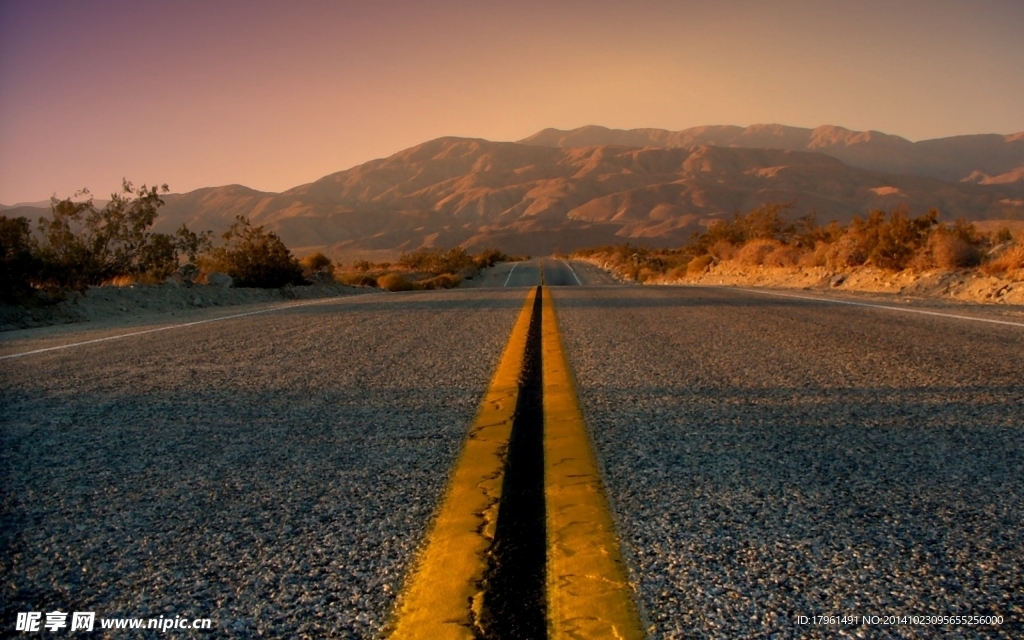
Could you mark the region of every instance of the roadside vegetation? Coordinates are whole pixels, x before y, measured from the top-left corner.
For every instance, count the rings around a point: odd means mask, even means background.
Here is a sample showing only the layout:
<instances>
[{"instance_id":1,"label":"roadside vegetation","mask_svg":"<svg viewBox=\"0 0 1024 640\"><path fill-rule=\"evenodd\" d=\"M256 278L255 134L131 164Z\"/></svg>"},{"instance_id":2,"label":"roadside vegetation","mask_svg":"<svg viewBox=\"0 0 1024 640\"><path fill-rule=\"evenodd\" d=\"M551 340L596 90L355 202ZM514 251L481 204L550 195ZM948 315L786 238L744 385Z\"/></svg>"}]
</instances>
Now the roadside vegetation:
<instances>
[{"instance_id":1,"label":"roadside vegetation","mask_svg":"<svg viewBox=\"0 0 1024 640\"><path fill-rule=\"evenodd\" d=\"M125 180L121 192L100 208L86 189L65 200L51 199L51 215L40 218L34 229L29 219L0 216L0 299L10 303L35 303L60 300L70 291L83 291L92 286L173 283L186 286L196 283L217 282L239 287L272 288L318 283L373 287L394 291L450 288L478 274L480 269L513 258L495 249L472 255L462 248L418 250L402 254L395 264L358 262L344 268L319 251L298 260L278 236L240 215L216 243L211 231L197 233L184 225L172 234L151 231L164 202L160 195L168 192L167 185L137 188Z\"/></svg>"},{"instance_id":2,"label":"roadside vegetation","mask_svg":"<svg viewBox=\"0 0 1024 640\"><path fill-rule=\"evenodd\" d=\"M210 233L196 234L183 225L175 234L153 233L151 229L163 204L160 194L168 191L167 185L137 188L125 180L121 193L115 193L104 207L97 209L91 196L84 190L71 198L51 201L51 215L40 219L34 234L28 219L0 216L0 259L3 276L1 295L8 301L28 298L39 291L54 297L70 290L83 290L90 286L127 281L150 283L162 282L178 269L183 257L193 262L210 247Z\"/></svg>"},{"instance_id":3,"label":"roadside vegetation","mask_svg":"<svg viewBox=\"0 0 1024 640\"><path fill-rule=\"evenodd\" d=\"M524 258L508 255L496 249L486 250L477 254L470 254L460 246L449 249L423 248L401 254L396 262L371 263L367 261L357 261L344 268L340 266L334 270L339 282L352 286L376 287L389 291L429 290L453 288L464 280L476 277L483 268L491 267L500 262L519 260Z\"/></svg>"},{"instance_id":4,"label":"roadside vegetation","mask_svg":"<svg viewBox=\"0 0 1024 640\"><path fill-rule=\"evenodd\" d=\"M1013 235L1008 228L992 233L982 233L972 224L960 219L948 225L940 221L937 209L914 218L904 206L888 212L876 210L863 217L857 216L846 226L833 222L820 226L812 214L793 219L787 216L789 205L767 205L711 225L703 233L695 233L687 245L677 249L652 249L627 243L578 251L572 256L597 263L624 279L640 282L671 281L698 277L719 265L731 265L749 270L764 267L793 268L822 267L834 272L843 272L862 267L875 267L886 271L969 270L988 275L1019 279L1024 276L1024 234Z\"/></svg>"}]
</instances>

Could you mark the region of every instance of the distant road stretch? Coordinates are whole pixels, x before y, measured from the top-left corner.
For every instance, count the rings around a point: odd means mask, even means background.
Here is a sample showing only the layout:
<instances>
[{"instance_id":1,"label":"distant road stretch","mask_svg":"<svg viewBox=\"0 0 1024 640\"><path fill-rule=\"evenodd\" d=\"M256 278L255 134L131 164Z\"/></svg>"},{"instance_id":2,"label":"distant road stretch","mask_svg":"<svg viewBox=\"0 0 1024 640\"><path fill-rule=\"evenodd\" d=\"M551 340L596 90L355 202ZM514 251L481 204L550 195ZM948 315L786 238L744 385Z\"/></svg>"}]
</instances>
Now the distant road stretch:
<instances>
[{"instance_id":1,"label":"distant road stretch","mask_svg":"<svg viewBox=\"0 0 1024 640\"><path fill-rule=\"evenodd\" d=\"M615 280L606 273L587 263L553 258L537 258L526 261L500 264L484 273L480 278L464 282L463 286L467 288L495 287L506 288L521 288L541 285L541 273L543 268L545 285L552 286L609 285L617 284Z\"/></svg>"},{"instance_id":2,"label":"distant road stretch","mask_svg":"<svg viewBox=\"0 0 1024 640\"><path fill-rule=\"evenodd\" d=\"M1024 379L1021 375L1024 328L717 288L617 286L590 265L543 259L547 292L543 344L562 345L597 458L642 627L651 638L720 637L1022 637L1024 627ZM0 416L2 623L11 635L19 611L95 611L98 618L180 616L212 619L221 636L373 637L384 629L502 355L540 277L540 260L495 268L476 289L357 296L0 360ZM5 337L0 353L7 355L113 336L117 331L81 326L54 331L27 331ZM863 616L909 616L887 627ZM977 616L942 625L932 615ZM538 384L555 384L553 375L533 374Z\"/></svg>"}]
</instances>

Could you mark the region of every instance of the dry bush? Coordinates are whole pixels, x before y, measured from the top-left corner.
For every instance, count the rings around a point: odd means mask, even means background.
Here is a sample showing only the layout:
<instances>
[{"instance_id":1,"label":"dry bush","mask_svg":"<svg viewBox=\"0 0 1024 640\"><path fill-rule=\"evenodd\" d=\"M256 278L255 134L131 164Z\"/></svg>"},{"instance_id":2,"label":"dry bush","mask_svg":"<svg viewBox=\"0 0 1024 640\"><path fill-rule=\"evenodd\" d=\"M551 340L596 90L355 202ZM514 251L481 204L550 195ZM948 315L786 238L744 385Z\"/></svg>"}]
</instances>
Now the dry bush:
<instances>
[{"instance_id":1,"label":"dry bush","mask_svg":"<svg viewBox=\"0 0 1024 640\"><path fill-rule=\"evenodd\" d=\"M982 254L978 247L970 243L958 235L946 232L936 232L931 235L928 242L928 250L935 265L944 269L959 269L977 266L981 262Z\"/></svg>"},{"instance_id":2,"label":"dry bush","mask_svg":"<svg viewBox=\"0 0 1024 640\"><path fill-rule=\"evenodd\" d=\"M765 264L766 258L778 249L782 247L781 243L775 240L762 238L750 241L740 248L736 255L736 261L747 266L757 266Z\"/></svg>"},{"instance_id":3,"label":"dry bush","mask_svg":"<svg viewBox=\"0 0 1024 640\"><path fill-rule=\"evenodd\" d=\"M338 274L335 276L336 280L342 284L349 286L366 287L377 287L377 279L373 276L364 272L357 272L355 273L348 273Z\"/></svg>"},{"instance_id":4,"label":"dry bush","mask_svg":"<svg viewBox=\"0 0 1024 640\"><path fill-rule=\"evenodd\" d=\"M845 235L836 242L830 245L824 250L825 263L829 268L836 269L843 269L863 265L867 258L857 239L848 235Z\"/></svg>"},{"instance_id":5,"label":"dry bush","mask_svg":"<svg viewBox=\"0 0 1024 640\"><path fill-rule=\"evenodd\" d=\"M390 273L380 276L377 280L377 286L385 290L394 292L401 291L409 291L417 289L416 283L411 282L402 275L398 273Z\"/></svg>"},{"instance_id":6,"label":"dry bush","mask_svg":"<svg viewBox=\"0 0 1024 640\"><path fill-rule=\"evenodd\" d=\"M636 278L638 282L643 283L654 280L662 274L660 272L648 267L644 267L639 270Z\"/></svg>"},{"instance_id":7,"label":"dry bush","mask_svg":"<svg viewBox=\"0 0 1024 640\"><path fill-rule=\"evenodd\" d=\"M405 252L399 257L398 265L414 271L424 271L436 275L458 272L463 269L476 267L475 260L463 248L458 246L446 251L436 248L421 248L411 252Z\"/></svg>"},{"instance_id":8,"label":"dry bush","mask_svg":"<svg viewBox=\"0 0 1024 640\"><path fill-rule=\"evenodd\" d=\"M813 250L802 253L798 262L799 266L804 267L822 267L827 266L829 253L833 244L825 241L818 241Z\"/></svg>"},{"instance_id":9,"label":"dry bush","mask_svg":"<svg viewBox=\"0 0 1024 640\"><path fill-rule=\"evenodd\" d=\"M806 252L792 245L783 245L778 247L765 257L764 265L778 267L793 267L798 265Z\"/></svg>"},{"instance_id":10,"label":"dry bush","mask_svg":"<svg viewBox=\"0 0 1024 640\"><path fill-rule=\"evenodd\" d=\"M714 243L708 250L708 254L713 257L716 261L721 262L731 260L735 258L737 251L737 247L730 242L723 240Z\"/></svg>"},{"instance_id":11,"label":"dry bush","mask_svg":"<svg viewBox=\"0 0 1024 640\"><path fill-rule=\"evenodd\" d=\"M980 269L984 274L994 276L1001 275L1024 269L1024 244L1018 244L1015 246L1009 247L992 259L981 265Z\"/></svg>"},{"instance_id":12,"label":"dry bush","mask_svg":"<svg viewBox=\"0 0 1024 640\"><path fill-rule=\"evenodd\" d=\"M462 280L458 275L450 273L445 273L417 283L423 289L429 290L442 289L448 289L456 287Z\"/></svg>"},{"instance_id":13,"label":"dry bush","mask_svg":"<svg viewBox=\"0 0 1024 640\"><path fill-rule=\"evenodd\" d=\"M686 262L674 268L668 272L667 277L671 280L678 280L683 278L687 273L687 269L690 262Z\"/></svg>"},{"instance_id":14,"label":"dry bush","mask_svg":"<svg viewBox=\"0 0 1024 640\"><path fill-rule=\"evenodd\" d=\"M316 252L306 256L300 260L300 265L307 271L314 273L333 273L334 268L330 259L321 252Z\"/></svg>"},{"instance_id":15,"label":"dry bush","mask_svg":"<svg viewBox=\"0 0 1024 640\"><path fill-rule=\"evenodd\" d=\"M702 274L707 271L714 262L714 258L709 255L703 255L692 259L687 265L686 270L687 276L697 276Z\"/></svg>"}]
</instances>

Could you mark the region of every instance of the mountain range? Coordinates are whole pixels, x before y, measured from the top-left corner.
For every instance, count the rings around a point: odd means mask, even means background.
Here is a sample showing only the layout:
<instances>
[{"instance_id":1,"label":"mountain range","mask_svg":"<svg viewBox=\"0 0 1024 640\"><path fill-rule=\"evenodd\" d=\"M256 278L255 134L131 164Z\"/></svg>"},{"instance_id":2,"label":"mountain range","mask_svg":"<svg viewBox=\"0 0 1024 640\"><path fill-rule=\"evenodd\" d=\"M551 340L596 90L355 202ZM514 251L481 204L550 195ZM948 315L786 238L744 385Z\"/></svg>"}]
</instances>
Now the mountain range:
<instances>
[{"instance_id":1,"label":"mountain range","mask_svg":"<svg viewBox=\"0 0 1024 640\"><path fill-rule=\"evenodd\" d=\"M675 247L717 219L767 203L792 203L794 216L815 211L820 222L847 220L876 208L889 210L905 203L914 215L937 207L945 220L1024 221L1024 135L977 135L914 142L874 131L857 132L835 127L806 129L776 125L755 125L750 127L712 126L674 132L655 129L614 130L591 126L568 131L547 129L516 143L452 137L440 138L279 193L260 192L237 184L166 195L157 229L170 231L185 223L194 229L223 230L240 214L277 232L298 255L318 249L340 259L389 256L423 246L498 247L508 252L538 255L595 245L630 241Z\"/></svg>"}]
</instances>

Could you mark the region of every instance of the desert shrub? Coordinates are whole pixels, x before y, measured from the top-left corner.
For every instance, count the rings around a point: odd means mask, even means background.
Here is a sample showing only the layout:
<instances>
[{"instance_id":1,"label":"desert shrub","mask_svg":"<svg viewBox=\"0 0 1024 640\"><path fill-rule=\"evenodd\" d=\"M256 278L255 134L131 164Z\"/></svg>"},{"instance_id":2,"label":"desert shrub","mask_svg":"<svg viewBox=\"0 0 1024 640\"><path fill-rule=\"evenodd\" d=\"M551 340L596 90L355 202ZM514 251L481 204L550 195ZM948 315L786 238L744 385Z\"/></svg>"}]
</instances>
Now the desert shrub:
<instances>
[{"instance_id":1,"label":"desert shrub","mask_svg":"<svg viewBox=\"0 0 1024 640\"><path fill-rule=\"evenodd\" d=\"M336 275L336 280L342 284L350 286L367 287L377 287L377 278L365 272L359 272L355 273L346 273Z\"/></svg>"},{"instance_id":2,"label":"desert shrub","mask_svg":"<svg viewBox=\"0 0 1024 640\"><path fill-rule=\"evenodd\" d=\"M686 276L688 267L689 261L684 263L677 266L670 270L667 274L668 279L673 280L677 280L681 279Z\"/></svg>"},{"instance_id":3,"label":"desert shrub","mask_svg":"<svg viewBox=\"0 0 1024 640\"><path fill-rule=\"evenodd\" d=\"M864 251L861 242L856 238L845 234L837 242L824 246L823 250L815 248L823 252L825 264L830 268L839 270L862 265L867 261L867 256Z\"/></svg>"},{"instance_id":4,"label":"desert shrub","mask_svg":"<svg viewBox=\"0 0 1024 640\"><path fill-rule=\"evenodd\" d=\"M424 271L436 275L447 273L455 273L465 269L473 269L476 265L473 258L461 247L455 247L446 251L434 248L423 248L410 252L406 252L401 255L398 262L399 266L416 271Z\"/></svg>"},{"instance_id":5,"label":"desert shrub","mask_svg":"<svg viewBox=\"0 0 1024 640\"><path fill-rule=\"evenodd\" d=\"M981 271L987 275L996 276L1014 272L1018 270L1024 270L1024 244L1019 243L1014 246L1008 247L993 258L981 265Z\"/></svg>"},{"instance_id":6,"label":"desert shrub","mask_svg":"<svg viewBox=\"0 0 1024 640\"><path fill-rule=\"evenodd\" d=\"M714 262L714 258L709 255L703 255L693 259L687 264L686 271L687 275L692 276L696 276L702 274L707 271Z\"/></svg>"},{"instance_id":7,"label":"desert shrub","mask_svg":"<svg viewBox=\"0 0 1024 640\"><path fill-rule=\"evenodd\" d=\"M799 265L803 256L808 253L813 253L813 251L805 251L793 245L780 244L765 257L763 264L767 266L776 267L791 267Z\"/></svg>"},{"instance_id":8,"label":"desert shrub","mask_svg":"<svg viewBox=\"0 0 1024 640\"><path fill-rule=\"evenodd\" d=\"M644 283L649 282L654 280L664 272L649 267L641 267L638 271L636 278L637 282Z\"/></svg>"},{"instance_id":9,"label":"desert shrub","mask_svg":"<svg viewBox=\"0 0 1024 640\"><path fill-rule=\"evenodd\" d=\"M959 269L977 266L981 263L982 253L979 247L965 239L959 234L940 229L929 237L927 249L935 266L945 269Z\"/></svg>"},{"instance_id":10,"label":"desert shrub","mask_svg":"<svg viewBox=\"0 0 1024 640\"><path fill-rule=\"evenodd\" d=\"M505 262L514 261L515 258L497 249L487 249L473 256L474 265L478 268L486 268L491 267L500 262Z\"/></svg>"},{"instance_id":11,"label":"desert shrub","mask_svg":"<svg viewBox=\"0 0 1024 640\"><path fill-rule=\"evenodd\" d=\"M1004 227L994 234L993 238L994 244L1003 244L1007 243L1012 242L1013 238L1011 230L1007 227Z\"/></svg>"},{"instance_id":12,"label":"desert shrub","mask_svg":"<svg viewBox=\"0 0 1024 640\"><path fill-rule=\"evenodd\" d=\"M790 234L791 225L787 224L780 214L783 210L788 209L792 205L769 204L750 211L744 216L739 216L737 220L743 240L770 239L781 240L785 234Z\"/></svg>"},{"instance_id":13,"label":"desert shrub","mask_svg":"<svg viewBox=\"0 0 1024 640\"><path fill-rule=\"evenodd\" d=\"M101 210L96 207L91 197L85 201L51 199L51 216L39 220L40 240L37 254L42 264L40 279L43 287L79 289L104 282L120 276L147 276L151 279L163 279L177 268L180 255L186 254L193 258L210 244L208 234L195 234L183 225L174 236L149 231L158 216L158 210L164 203L158 194L169 191L167 186L148 188L144 185L136 190L129 181L124 181L121 193L112 194L111 199ZM75 196L89 193L84 190Z\"/></svg>"},{"instance_id":14,"label":"desert shrub","mask_svg":"<svg viewBox=\"0 0 1024 640\"><path fill-rule=\"evenodd\" d=\"M11 302L32 293L32 283L38 279L41 267L41 262L36 255L36 244L32 235L29 220L23 217L15 218L0 216L0 297Z\"/></svg>"},{"instance_id":15,"label":"desert shrub","mask_svg":"<svg viewBox=\"0 0 1024 640\"><path fill-rule=\"evenodd\" d=\"M377 280L377 286L385 290L394 292L401 291L409 291L417 289L416 284L410 281L404 276L398 273L390 273L380 276Z\"/></svg>"},{"instance_id":16,"label":"desert shrub","mask_svg":"<svg viewBox=\"0 0 1024 640\"><path fill-rule=\"evenodd\" d=\"M713 257L718 261L725 261L734 259L736 257L737 247L728 241L720 240L708 248L707 253Z\"/></svg>"},{"instance_id":17,"label":"desert shrub","mask_svg":"<svg viewBox=\"0 0 1024 640\"><path fill-rule=\"evenodd\" d=\"M838 270L867 265L893 270L939 266L946 269L967 268L981 264L986 250L998 242L997 250L1014 245L1008 229L991 236L979 233L973 224L959 219L949 226L939 223L937 209L913 218L904 205L890 212L875 210L862 217L857 215L846 228L834 221L825 226L818 225L812 213L788 222L781 215L789 205L765 205L746 214L735 213L731 218L715 222L702 233L693 233L689 244L679 249L652 249L626 244L576 251L576 257L596 257L622 277L643 282L667 273L670 278L703 273L711 264L733 260L748 266L761 265L779 267L825 267ZM992 274L1016 269L1016 252L1003 252L982 265ZM1023 238L1017 241L1017 246L1024 244Z\"/></svg>"},{"instance_id":18,"label":"desert shrub","mask_svg":"<svg viewBox=\"0 0 1024 640\"><path fill-rule=\"evenodd\" d=\"M818 241L812 250L802 253L798 261L798 265L802 267L823 267L828 265L829 259L829 254L834 244L824 241Z\"/></svg>"},{"instance_id":19,"label":"desert shrub","mask_svg":"<svg viewBox=\"0 0 1024 640\"><path fill-rule=\"evenodd\" d=\"M455 288L461 282L461 278L457 274L445 273L422 281L418 283L421 288L426 290L445 289Z\"/></svg>"},{"instance_id":20,"label":"desert shrub","mask_svg":"<svg viewBox=\"0 0 1024 640\"><path fill-rule=\"evenodd\" d=\"M200 260L200 267L206 272L224 272L233 278L237 287L275 288L290 284L300 284L304 282L300 265L289 250L275 233L265 231L263 226L253 227L247 218L236 215L236 222L222 236L226 244L214 249Z\"/></svg>"},{"instance_id":21,"label":"desert shrub","mask_svg":"<svg viewBox=\"0 0 1024 640\"><path fill-rule=\"evenodd\" d=\"M738 250L736 254L736 260L743 265L752 266L756 266L765 264L765 259L783 245L777 241L772 239L761 238L749 241Z\"/></svg>"},{"instance_id":22,"label":"desert shrub","mask_svg":"<svg viewBox=\"0 0 1024 640\"><path fill-rule=\"evenodd\" d=\"M855 216L844 237L851 237L856 243L860 254L866 256L866 262L884 269L901 270L907 267L918 252L925 244L933 227L937 225L938 211L933 209L928 214L914 218L909 217L906 207L902 206L891 212L887 220L885 212L878 210L872 211L866 219Z\"/></svg>"},{"instance_id":23,"label":"desert shrub","mask_svg":"<svg viewBox=\"0 0 1024 640\"><path fill-rule=\"evenodd\" d=\"M334 269L331 260L321 252L315 252L304 257L299 263L304 269L312 273L333 273Z\"/></svg>"}]
</instances>

